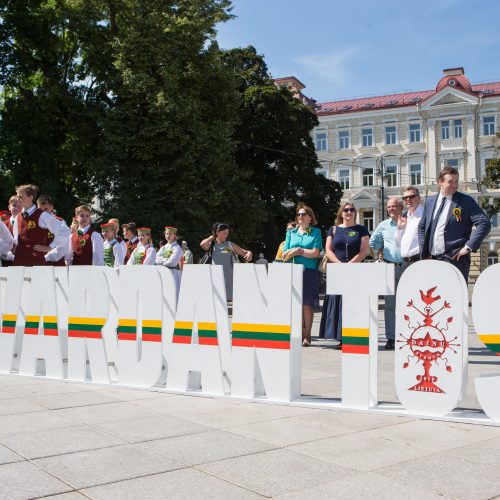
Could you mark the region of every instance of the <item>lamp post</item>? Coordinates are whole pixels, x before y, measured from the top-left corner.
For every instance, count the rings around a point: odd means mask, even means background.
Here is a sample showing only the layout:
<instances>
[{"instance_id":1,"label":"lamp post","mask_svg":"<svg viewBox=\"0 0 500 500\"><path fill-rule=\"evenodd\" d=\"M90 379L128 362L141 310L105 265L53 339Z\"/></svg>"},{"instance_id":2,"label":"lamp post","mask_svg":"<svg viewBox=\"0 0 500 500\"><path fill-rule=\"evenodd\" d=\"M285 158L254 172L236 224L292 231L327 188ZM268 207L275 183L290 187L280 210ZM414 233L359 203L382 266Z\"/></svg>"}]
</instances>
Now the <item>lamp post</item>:
<instances>
[{"instance_id":1,"label":"lamp post","mask_svg":"<svg viewBox=\"0 0 500 500\"><path fill-rule=\"evenodd\" d=\"M384 158L380 156L377 160L377 174L380 174L381 182L381 221L384 220L385 208L385 187L384 180L386 175L385 170L385 165Z\"/></svg>"}]
</instances>

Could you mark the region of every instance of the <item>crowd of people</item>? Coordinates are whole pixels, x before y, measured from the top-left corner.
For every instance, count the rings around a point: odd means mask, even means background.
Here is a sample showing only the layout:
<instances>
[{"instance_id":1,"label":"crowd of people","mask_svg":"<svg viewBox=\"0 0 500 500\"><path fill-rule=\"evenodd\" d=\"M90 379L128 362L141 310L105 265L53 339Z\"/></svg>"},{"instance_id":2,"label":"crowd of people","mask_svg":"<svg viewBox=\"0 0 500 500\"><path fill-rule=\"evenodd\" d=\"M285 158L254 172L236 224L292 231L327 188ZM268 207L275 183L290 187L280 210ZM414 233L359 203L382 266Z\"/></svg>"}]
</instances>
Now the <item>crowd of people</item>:
<instances>
[{"instance_id":1,"label":"crowd of people","mask_svg":"<svg viewBox=\"0 0 500 500\"><path fill-rule=\"evenodd\" d=\"M356 222L357 212L353 202L345 202L338 210L334 224L328 230L324 246L313 209L302 203L297 206L295 220L287 222L285 239L278 248L276 262L303 264L303 347L310 346L314 311L319 309L320 274L318 270L319 257L323 251L327 262L337 264L362 263L372 248L377 262L393 263L395 267L396 288L402 273L413 263L422 259L434 259L447 262L457 267L467 281L470 265L470 253L477 251L492 227L488 218L472 197L458 191L459 174L455 168L447 167L440 172L438 179L439 193L431 197L422 205L418 188L411 186L405 188L401 197L391 197L387 203L388 218L382 221L370 235L366 227ZM0 231L0 252L2 265L34 266L41 265L103 265L116 268L122 265L159 265L180 271L184 265L193 263L193 255L185 241L177 242L177 227L166 226L162 243L157 251L153 245L150 228L138 228L133 221L122 225L123 238L119 237L120 223L114 218L101 225L101 233L95 230L91 223L91 207L82 204L76 208L71 228L55 213L53 202L49 196L39 194L35 185L23 185L16 188L16 194L10 198L8 211L1 212ZM206 252L200 263L222 265L224 273L227 298L231 302L233 294L233 267L240 257L246 262L252 262L252 252L229 240L229 225L218 222L213 225L211 234L200 242L200 247ZM319 337L338 340L335 349L342 349L342 297L326 295L323 305ZM384 309L386 341L385 349L393 351L395 343L395 296L387 296ZM261 253L256 263L268 264Z\"/></svg>"}]
</instances>

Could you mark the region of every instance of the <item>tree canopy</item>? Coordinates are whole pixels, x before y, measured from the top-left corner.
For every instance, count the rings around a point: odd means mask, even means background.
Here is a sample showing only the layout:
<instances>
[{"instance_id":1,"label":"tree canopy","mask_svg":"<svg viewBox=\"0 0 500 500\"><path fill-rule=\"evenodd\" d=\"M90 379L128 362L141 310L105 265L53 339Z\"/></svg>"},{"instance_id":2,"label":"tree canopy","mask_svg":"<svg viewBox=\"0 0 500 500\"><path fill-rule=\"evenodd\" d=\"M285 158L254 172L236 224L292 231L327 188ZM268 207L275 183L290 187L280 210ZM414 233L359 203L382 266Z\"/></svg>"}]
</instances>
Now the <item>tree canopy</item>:
<instances>
[{"instance_id":1,"label":"tree canopy","mask_svg":"<svg viewBox=\"0 0 500 500\"><path fill-rule=\"evenodd\" d=\"M481 181L484 186L491 189L500 189L500 146L497 145L496 150L497 154L495 158L488 161L485 170L485 175ZM487 195L480 198L480 204L490 218L491 217L500 212L500 198L493 198L493 203L490 203L491 199ZM500 141L500 132L497 132L496 136L497 142Z\"/></svg>"}]
</instances>

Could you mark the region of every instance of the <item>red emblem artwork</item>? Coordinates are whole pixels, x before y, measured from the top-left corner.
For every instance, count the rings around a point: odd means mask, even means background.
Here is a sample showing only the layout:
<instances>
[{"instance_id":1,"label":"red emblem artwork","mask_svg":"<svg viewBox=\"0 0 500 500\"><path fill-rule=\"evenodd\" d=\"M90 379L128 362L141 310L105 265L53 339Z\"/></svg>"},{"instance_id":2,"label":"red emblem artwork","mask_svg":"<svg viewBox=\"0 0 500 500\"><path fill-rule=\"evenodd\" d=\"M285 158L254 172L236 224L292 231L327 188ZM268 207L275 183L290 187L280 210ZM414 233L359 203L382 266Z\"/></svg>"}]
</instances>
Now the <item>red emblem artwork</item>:
<instances>
[{"instance_id":1,"label":"red emblem artwork","mask_svg":"<svg viewBox=\"0 0 500 500\"><path fill-rule=\"evenodd\" d=\"M453 320L453 316L448 317L444 322L435 317L440 313L451 306L445 299L439 308L440 295L432 296L437 287L436 285L425 293L420 289L421 300L424 304L423 311L415 306L412 299L408 302L407 307L419 313L423 318L423 322L415 322L405 313L404 318L408 323L408 329L410 334L408 338L400 333L399 335L403 340L396 340L401 344L400 349L409 348L410 352L407 357L407 361L403 364L403 368L408 368L411 357L423 365L424 374L416 376L418 383L407 390L437 393L445 393L436 383L439 378L430 374L433 364L438 365L443 362L448 372L452 372L452 367L445 356L447 349L457 353L453 347L461 345L452 343L457 339L456 335L453 339L448 340L445 334Z\"/></svg>"}]
</instances>

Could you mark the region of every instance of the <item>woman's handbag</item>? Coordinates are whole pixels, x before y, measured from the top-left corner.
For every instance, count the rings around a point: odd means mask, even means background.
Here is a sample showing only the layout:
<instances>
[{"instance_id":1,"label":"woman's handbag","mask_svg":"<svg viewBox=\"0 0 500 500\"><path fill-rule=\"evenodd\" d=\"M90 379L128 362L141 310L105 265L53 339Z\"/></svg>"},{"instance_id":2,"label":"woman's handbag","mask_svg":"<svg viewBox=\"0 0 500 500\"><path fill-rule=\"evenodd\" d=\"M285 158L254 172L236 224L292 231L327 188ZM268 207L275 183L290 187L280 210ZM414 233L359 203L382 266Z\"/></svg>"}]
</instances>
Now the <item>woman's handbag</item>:
<instances>
[{"instance_id":1,"label":"woman's handbag","mask_svg":"<svg viewBox=\"0 0 500 500\"><path fill-rule=\"evenodd\" d=\"M319 264L318 269L321 274L325 274L327 270L327 265L329 262L326 252L325 250L325 253L322 258ZM335 234L336 230L336 226L333 226L333 237Z\"/></svg>"},{"instance_id":2,"label":"woman's handbag","mask_svg":"<svg viewBox=\"0 0 500 500\"><path fill-rule=\"evenodd\" d=\"M200 264L212 264L213 260L212 255L215 242L215 240L213 240L210 245L209 249L203 256L200 260Z\"/></svg>"}]
</instances>

